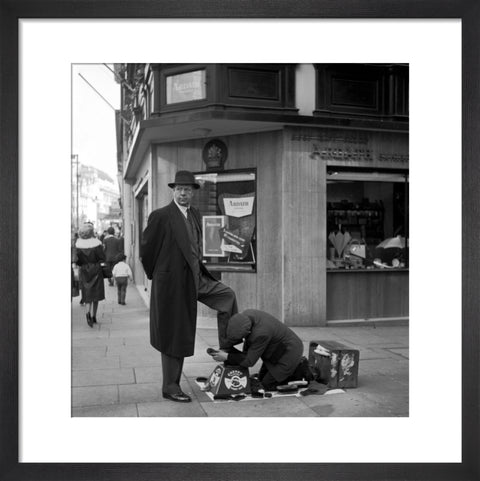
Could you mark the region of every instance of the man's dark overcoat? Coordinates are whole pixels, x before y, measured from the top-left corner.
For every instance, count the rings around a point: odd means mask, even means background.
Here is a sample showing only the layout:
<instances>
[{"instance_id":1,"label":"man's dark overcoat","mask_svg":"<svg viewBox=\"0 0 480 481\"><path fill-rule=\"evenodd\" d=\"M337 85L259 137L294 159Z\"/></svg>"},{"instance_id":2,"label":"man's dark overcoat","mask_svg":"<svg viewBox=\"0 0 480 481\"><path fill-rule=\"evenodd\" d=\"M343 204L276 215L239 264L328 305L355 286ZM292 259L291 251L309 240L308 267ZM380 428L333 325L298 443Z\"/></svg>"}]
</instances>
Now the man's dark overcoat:
<instances>
[{"instance_id":1,"label":"man's dark overcoat","mask_svg":"<svg viewBox=\"0 0 480 481\"><path fill-rule=\"evenodd\" d=\"M173 200L169 205L154 211L149 216L147 226L143 233L140 255L143 266L148 279L152 280L150 302L150 342L153 347L163 353L175 357L187 357L193 355L196 329L197 305L197 295L192 268L193 260L190 241L184 216ZM200 225L200 216L197 210L191 207L191 211L199 227ZM215 280L201 262L200 267L203 274Z\"/></svg>"},{"instance_id":2,"label":"man's dark overcoat","mask_svg":"<svg viewBox=\"0 0 480 481\"><path fill-rule=\"evenodd\" d=\"M123 254L123 247L121 243L120 239L112 235L107 235L103 240L103 244L105 252L106 261L111 263L118 262Z\"/></svg>"},{"instance_id":3,"label":"man's dark overcoat","mask_svg":"<svg viewBox=\"0 0 480 481\"><path fill-rule=\"evenodd\" d=\"M279 383L294 373L301 359L303 352L303 344L300 338L288 327L273 316L263 311L252 309L247 309L241 313L244 320L232 323L233 319L241 317L238 314L229 321L227 328L228 341L233 345L238 344L244 338L243 352L229 353L228 360L246 368L253 367L260 357L271 374Z\"/></svg>"}]
</instances>

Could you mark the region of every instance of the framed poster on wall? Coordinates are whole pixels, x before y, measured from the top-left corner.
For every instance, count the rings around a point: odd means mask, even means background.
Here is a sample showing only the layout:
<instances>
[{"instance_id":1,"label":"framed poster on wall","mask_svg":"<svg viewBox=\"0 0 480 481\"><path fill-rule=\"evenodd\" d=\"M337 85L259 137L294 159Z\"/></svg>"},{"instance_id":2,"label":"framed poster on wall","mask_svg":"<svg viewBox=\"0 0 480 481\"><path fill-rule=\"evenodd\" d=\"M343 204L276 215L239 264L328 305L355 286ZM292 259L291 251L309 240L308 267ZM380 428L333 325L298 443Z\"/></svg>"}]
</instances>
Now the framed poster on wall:
<instances>
[{"instance_id":1,"label":"framed poster on wall","mask_svg":"<svg viewBox=\"0 0 480 481\"><path fill-rule=\"evenodd\" d=\"M222 233L225 229L226 220L226 216L220 215L214 215L210 216L202 216L203 232L203 257L224 257L226 254L222 247Z\"/></svg>"},{"instance_id":2,"label":"framed poster on wall","mask_svg":"<svg viewBox=\"0 0 480 481\"><path fill-rule=\"evenodd\" d=\"M211 269L219 271L237 271L256 272L256 173L255 169L196 173L195 178L201 186L194 201L202 216L203 236L203 255L205 264Z\"/></svg>"}]
</instances>

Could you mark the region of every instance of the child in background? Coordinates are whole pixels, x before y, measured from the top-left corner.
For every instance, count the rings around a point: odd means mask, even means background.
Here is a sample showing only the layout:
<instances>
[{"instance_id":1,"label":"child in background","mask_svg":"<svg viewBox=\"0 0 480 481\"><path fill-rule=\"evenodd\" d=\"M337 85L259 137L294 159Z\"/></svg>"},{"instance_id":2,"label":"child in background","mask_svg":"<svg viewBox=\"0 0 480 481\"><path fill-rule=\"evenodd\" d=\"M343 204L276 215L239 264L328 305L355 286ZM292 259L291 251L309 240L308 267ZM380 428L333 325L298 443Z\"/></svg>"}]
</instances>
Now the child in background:
<instances>
[{"instance_id":1,"label":"child in background","mask_svg":"<svg viewBox=\"0 0 480 481\"><path fill-rule=\"evenodd\" d=\"M133 282L133 275L131 270L129 266L126 262L126 256L122 255L120 260L113 268L112 274L117 286L118 296L118 304L126 305L125 300L127 287L129 278Z\"/></svg>"}]
</instances>

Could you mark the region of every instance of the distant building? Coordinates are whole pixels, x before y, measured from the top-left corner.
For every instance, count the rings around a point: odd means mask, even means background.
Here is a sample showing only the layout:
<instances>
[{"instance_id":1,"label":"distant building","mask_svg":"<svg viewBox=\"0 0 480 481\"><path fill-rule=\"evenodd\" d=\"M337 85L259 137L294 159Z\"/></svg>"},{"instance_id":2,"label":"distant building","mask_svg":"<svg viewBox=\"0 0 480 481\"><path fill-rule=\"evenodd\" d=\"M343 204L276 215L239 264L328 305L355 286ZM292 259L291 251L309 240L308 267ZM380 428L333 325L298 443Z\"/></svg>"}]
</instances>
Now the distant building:
<instances>
[{"instance_id":1,"label":"distant building","mask_svg":"<svg viewBox=\"0 0 480 481\"><path fill-rule=\"evenodd\" d=\"M85 222L92 222L97 232L100 233L111 225L121 230L122 220L119 198L120 194L118 185L108 174L94 167L78 163L78 176L77 174L77 165L72 165L72 228ZM77 197L78 199L78 213L77 210ZM71 160L76 164L76 159Z\"/></svg>"}]
</instances>

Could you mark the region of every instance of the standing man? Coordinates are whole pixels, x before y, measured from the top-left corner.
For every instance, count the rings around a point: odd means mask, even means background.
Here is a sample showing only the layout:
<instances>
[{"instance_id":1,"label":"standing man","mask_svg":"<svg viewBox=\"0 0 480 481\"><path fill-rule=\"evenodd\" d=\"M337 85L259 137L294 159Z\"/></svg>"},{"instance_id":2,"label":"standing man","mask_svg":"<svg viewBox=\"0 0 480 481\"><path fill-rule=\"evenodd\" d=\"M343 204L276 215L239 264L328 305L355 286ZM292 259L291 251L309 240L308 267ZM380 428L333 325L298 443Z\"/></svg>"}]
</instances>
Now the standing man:
<instances>
[{"instance_id":1,"label":"standing man","mask_svg":"<svg viewBox=\"0 0 480 481\"><path fill-rule=\"evenodd\" d=\"M167 185L173 190L173 201L168 205L152 212L149 217L147 226L143 233L141 248L141 260L147 276L152 282L150 305L150 341L153 347L162 353L163 397L170 400L180 402L190 402L191 398L180 389L180 380L185 356L193 356L196 330L197 300L218 311L217 319L219 342L220 348L228 349L226 328L229 318L238 311L235 293L228 287L214 279L202 262L202 235L199 211L190 206L194 191L200 187L190 171L177 171L174 182Z\"/></svg>"},{"instance_id":2,"label":"standing man","mask_svg":"<svg viewBox=\"0 0 480 481\"><path fill-rule=\"evenodd\" d=\"M103 240L104 251L105 251L106 262L109 266L112 271L114 266L119 260L121 254L122 256L121 248L121 244L119 239L113 235L116 233L113 227L109 227L107 230L107 234ZM109 278L108 282L110 286L114 286L113 278Z\"/></svg>"}]
</instances>

